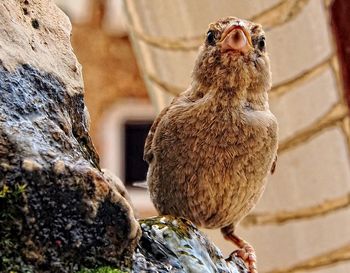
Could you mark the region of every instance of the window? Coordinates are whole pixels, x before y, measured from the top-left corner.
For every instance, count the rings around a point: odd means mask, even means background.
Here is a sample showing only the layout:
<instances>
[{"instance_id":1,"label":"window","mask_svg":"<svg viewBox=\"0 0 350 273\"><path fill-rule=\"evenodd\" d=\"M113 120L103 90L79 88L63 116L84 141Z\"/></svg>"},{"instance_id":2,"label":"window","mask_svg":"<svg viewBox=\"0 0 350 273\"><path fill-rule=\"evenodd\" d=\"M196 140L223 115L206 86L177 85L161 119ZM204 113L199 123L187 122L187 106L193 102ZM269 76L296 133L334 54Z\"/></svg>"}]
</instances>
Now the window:
<instances>
[{"instance_id":1,"label":"window","mask_svg":"<svg viewBox=\"0 0 350 273\"><path fill-rule=\"evenodd\" d=\"M121 100L104 113L99 129L99 140L101 167L108 169L119 177L126 185L133 203L138 212L139 217L146 217L156 215L154 207L149 197L149 193L145 189L138 187L128 187L132 184L145 180L148 166L143 160L143 153L144 141L148 133L148 131L155 117L154 107L148 101L136 99Z\"/></svg>"},{"instance_id":2,"label":"window","mask_svg":"<svg viewBox=\"0 0 350 273\"><path fill-rule=\"evenodd\" d=\"M128 186L138 182L145 182L148 168L148 165L143 159L144 144L148 133L153 121L148 120L142 121L134 121L130 120L125 122L124 127L125 142L124 147L125 147L124 151L125 165L124 163L125 182Z\"/></svg>"}]
</instances>

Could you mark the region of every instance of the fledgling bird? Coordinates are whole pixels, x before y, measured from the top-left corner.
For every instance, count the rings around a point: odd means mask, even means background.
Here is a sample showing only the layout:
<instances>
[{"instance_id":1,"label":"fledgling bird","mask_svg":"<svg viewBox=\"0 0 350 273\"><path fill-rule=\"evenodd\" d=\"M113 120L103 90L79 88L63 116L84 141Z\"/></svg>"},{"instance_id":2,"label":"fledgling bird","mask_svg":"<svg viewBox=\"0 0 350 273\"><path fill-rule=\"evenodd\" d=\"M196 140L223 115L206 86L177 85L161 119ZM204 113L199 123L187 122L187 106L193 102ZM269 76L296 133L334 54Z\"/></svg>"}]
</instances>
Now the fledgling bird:
<instances>
[{"instance_id":1,"label":"fledgling bird","mask_svg":"<svg viewBox=\"0 0 350 273\"><path fill-rule=\"evenodd\" d=\"M235 243L240 248L235 253L246 261L251 273L256 273L256 260L254 250L249 244L234 233L236 226L256 204L264 190L269 172L274 168L278 143L278 126L275 116L269 111L268 92L271 87L271 77L269 60L266 50L265 35L260 25L233 17L227 17L209 25L209 29L196 61L192 76L192 82L188 89L173 100L171 104L162 111L153 123L145 143L144 158L149 164L147 179L152 200L159 213L163 215L169 214L186 218L202 227L215 229L220 228L225 238Z\"/></svg>"}]
</instances>

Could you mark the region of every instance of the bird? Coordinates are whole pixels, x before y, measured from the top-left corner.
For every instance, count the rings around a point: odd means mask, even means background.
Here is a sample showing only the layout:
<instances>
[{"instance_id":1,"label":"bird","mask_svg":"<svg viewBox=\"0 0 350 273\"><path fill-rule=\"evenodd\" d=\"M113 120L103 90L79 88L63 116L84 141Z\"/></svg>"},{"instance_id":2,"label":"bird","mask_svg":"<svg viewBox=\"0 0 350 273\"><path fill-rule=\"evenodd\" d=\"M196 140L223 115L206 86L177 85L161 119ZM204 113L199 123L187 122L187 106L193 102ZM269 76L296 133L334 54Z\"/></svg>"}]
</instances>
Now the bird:
<instances>
[{"instance_id":1,"label":"bird","mask_svg":"<svg viewBox=\"0 0 350 273\"><path fill-rule=\"evenodd\" d=\"M147 181L152 202L160 215L172 215L188 219L198 226L211 229L220 229L225 239L232 241L239 248L231 254L241 257L247 265L250 273L257 273L255 250L249 243L235 233L236 226L255 206L264 191L269 173L273 172L276 164L278 144L278 121L269 109L268 93L271 88L270 62L266 47L266 38L262 25L229 15L210 24L194 65L191 82L188 88L173 99L169 106L165 107L155 119L145 141L144 159L148 164Z\"/></svg>"}]
</instances>

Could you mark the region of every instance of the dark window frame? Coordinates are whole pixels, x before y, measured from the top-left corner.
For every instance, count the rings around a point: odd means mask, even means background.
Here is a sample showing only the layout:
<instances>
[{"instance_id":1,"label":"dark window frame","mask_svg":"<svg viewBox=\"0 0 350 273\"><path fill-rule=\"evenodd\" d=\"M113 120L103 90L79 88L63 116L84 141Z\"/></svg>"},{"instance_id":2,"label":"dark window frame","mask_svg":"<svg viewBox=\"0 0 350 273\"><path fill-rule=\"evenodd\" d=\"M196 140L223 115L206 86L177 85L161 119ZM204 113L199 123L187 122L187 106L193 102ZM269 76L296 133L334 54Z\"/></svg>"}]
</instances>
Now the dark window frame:
<instances>
[{"instance_id":1,"label":"dark window frame","mask_svg":"<svg viewBox=\"0 0 350 273\"><path fill-rule=\"evenodd\" d=\"M123 125L124 135L124 156L123 154L124 162L124 180L126 185L131 186L135 183L145 181L148 167L147 163L143 159L143 152L144 142L147 136L149 130L153 122L152 120L148 120L126 120Z\"/></svg>"}]
</instances>

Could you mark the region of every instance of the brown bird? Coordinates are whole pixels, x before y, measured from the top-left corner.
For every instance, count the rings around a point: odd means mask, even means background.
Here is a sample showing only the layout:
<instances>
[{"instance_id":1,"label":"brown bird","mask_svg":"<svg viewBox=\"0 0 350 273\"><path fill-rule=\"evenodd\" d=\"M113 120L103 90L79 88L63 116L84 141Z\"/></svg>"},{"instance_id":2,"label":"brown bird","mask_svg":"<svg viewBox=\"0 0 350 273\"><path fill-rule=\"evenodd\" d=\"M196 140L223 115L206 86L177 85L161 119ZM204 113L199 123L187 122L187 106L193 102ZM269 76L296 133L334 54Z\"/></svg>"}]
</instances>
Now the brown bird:
<instances>
[{"instance_id":1,"label":"brown bird","mask_svg":"<svg viewBox=\"0 0 350 273\"><path fill-rule=\"evenodd\" d=\"M149 164L147 179L152 200L159 213L163 215L169 214L186 218L200 226L213 229L220 228L225 238L235 243L240 249L233 253L246 261L251 273L256 273L256 260L254 250L249 244L234 233L236 226L249 212L255 205L263 193L269 173L272 169L276 158L278 142L278 126L275 116L270 112L267 93L271 87L271 77L269 59L266 50L265 35L260 25L233 17L228 17L211 24L196 61L192 76L192 82L188 89L173 100L171 104L162 111L153 123L145 143L144 158Z\"/></svg>"}]
</instances>

